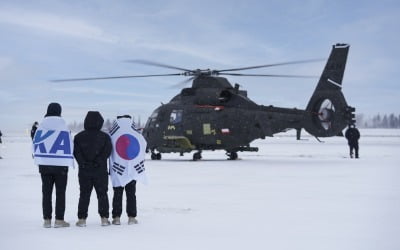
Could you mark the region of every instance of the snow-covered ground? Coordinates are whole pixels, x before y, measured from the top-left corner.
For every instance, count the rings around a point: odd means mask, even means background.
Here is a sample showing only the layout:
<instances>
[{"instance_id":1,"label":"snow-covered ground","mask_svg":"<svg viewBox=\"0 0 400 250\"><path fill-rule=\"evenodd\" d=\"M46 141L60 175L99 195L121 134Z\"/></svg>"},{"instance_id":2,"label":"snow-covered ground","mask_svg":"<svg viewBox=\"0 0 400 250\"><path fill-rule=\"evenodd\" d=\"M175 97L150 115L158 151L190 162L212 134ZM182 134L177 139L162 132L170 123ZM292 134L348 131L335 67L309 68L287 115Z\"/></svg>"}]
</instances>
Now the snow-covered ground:
<instances>
[{"instance_id":1,"label":"snow-covered ground","mask_svg":"<svg viewBox=\"0 0 400 250\"><path fill-rule=\"evenodd\" d=\"M301 249L364 250L371 249L390 250L400 249L400 130L361 130L360 159L349 159L346 141L341 137L323 139L324 143L317 142L314 138L305 136L304 140L296 141L292 133L257 141L253 144L261 149L255 153L239 153L240 161L227 161L223 151L203 152L203 160L196 162L191 161L191 153L181 157L177 154L164 154L162 161L145 161L150 185L137 185L139 225L128 225L125 213L120 226L101 227L97 209L97 200L93 192L90 208L87 228L75 227L79 189L76 169L70 171L67 189L67 202L65 219L71 223L71 228L42 228L41 195L41 179L30 153L30 139L26 136L3 136L3 143L0 154L4 159L0 160L0 192L1 202L0 223L0 249L69 249L247 249ZM108 197L112 197L111 185Z\"/></svg>"}]
</instances>

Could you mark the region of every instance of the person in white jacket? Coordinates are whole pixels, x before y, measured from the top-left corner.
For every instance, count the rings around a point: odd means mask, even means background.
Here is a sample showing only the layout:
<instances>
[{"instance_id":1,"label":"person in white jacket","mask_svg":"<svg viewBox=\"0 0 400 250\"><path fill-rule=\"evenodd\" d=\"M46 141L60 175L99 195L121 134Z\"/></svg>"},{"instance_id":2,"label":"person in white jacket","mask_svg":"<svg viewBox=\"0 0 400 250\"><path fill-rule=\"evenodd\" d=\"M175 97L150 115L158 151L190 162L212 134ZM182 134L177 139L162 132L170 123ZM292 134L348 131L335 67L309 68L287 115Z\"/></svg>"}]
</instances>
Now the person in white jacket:
<instances>
[{"instance_id":1,"label":"person in white jacket","mask_svg":"<svg viewBox=\"0 0 400 250\"><path fill-rule=\"evenodd\" d=\"M65 206L65 197L68 173L68 168L73 166L73 142L65 121L61 116L61 105L57 103L50 103L47 108L47 112L43 120L40 124L33 139L34 162L38 166L42 181L42 203L44 224L42 225L46 228L51 228L52 210L52 194L54 185L56 190L55 217L54 227L69 227L69 223L64 220Z\"/></svg>"}]
</instances>

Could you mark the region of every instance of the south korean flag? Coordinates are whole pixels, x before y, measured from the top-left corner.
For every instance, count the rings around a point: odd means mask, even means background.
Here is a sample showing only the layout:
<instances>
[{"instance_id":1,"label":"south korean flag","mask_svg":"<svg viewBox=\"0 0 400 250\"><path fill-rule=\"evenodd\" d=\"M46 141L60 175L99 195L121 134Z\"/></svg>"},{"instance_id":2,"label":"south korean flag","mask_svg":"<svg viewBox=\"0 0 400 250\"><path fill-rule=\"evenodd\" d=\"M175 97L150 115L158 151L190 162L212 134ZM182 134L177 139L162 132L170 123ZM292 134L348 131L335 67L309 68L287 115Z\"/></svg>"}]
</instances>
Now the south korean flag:
<instances>
[{"instance_id":1,"label":"south korean flag","mask_svg":"<svg viewBox=\"0 0 400 250\"><path fill-rule=\"evenodd\" d=\"M139 181L147 185L147 179L144 166L145 156L145 152L147 144L142 134L138 132L133 121L129 118L124 117L122 118L118 118L113 124L109 132L112 140L113 150L110 159L110 174L113 187L117 187L124 186L133 180Z\"/></svg>"}]
</instances>

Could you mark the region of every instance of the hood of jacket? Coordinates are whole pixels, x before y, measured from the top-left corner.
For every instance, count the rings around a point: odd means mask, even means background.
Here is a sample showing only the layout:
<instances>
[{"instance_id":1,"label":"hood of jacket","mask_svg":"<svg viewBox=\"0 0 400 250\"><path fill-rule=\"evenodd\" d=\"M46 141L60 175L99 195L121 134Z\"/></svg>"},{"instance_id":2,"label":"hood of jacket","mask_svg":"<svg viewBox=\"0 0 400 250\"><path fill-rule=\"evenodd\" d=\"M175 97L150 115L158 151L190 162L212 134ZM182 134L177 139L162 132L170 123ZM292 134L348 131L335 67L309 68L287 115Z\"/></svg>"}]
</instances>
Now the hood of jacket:
<instances>
[{"instance_id":1,"label":"hood of jacket","mask_svg":"<svg viewBox=\"0 0 400 250\"><path fill-rule=\"evenodd\" d=\"M87 130L101 130L102 126L103 126L104 120L99 111L89 111L86 116L84 122L84 129Z\"/></svg>"}]
</instances>

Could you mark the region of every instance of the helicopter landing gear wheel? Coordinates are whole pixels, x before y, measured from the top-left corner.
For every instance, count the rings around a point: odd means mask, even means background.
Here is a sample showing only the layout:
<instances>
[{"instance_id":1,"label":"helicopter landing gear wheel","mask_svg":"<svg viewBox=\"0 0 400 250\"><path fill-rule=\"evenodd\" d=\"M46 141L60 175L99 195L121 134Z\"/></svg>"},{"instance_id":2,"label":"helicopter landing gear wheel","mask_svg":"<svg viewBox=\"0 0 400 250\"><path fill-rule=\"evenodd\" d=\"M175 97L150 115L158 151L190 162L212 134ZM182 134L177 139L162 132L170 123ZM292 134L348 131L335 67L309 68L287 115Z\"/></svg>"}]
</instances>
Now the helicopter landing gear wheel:
<instances>
[{"instance_id":1,"label":"helicopter landing gear wheel","mask_svg":"<svg viewBox=\"0 0 400 250\"><path fill-rule=\"evenodd\" d=\"M233 152L229 152L225 153L229 156L228 160L237 160L238 159L238 155L237 152L231 151Z\"/></svg>"},{"instance_id":2,"label":"helicopter landing gear wheel","mask_svg":"<svg viewBox=\"0 0 400 250\"><path fill-rule=\"evenodd\" d=\"M201 159L202 158L201 153L201 151L194 153L193 156L193 161L196 161Z\"/></svg>"},{"instance_id":3,"label":"helicopter landing gear wheel","mask_svg":"<svg viewBox=\"0 0 400 250\"><path fill-rule=\"evenodd\" d=\"M161 160L161 153L156 153L152 152L151 155L151 159L154 160Z\"/></svg>"}]
</instances>

